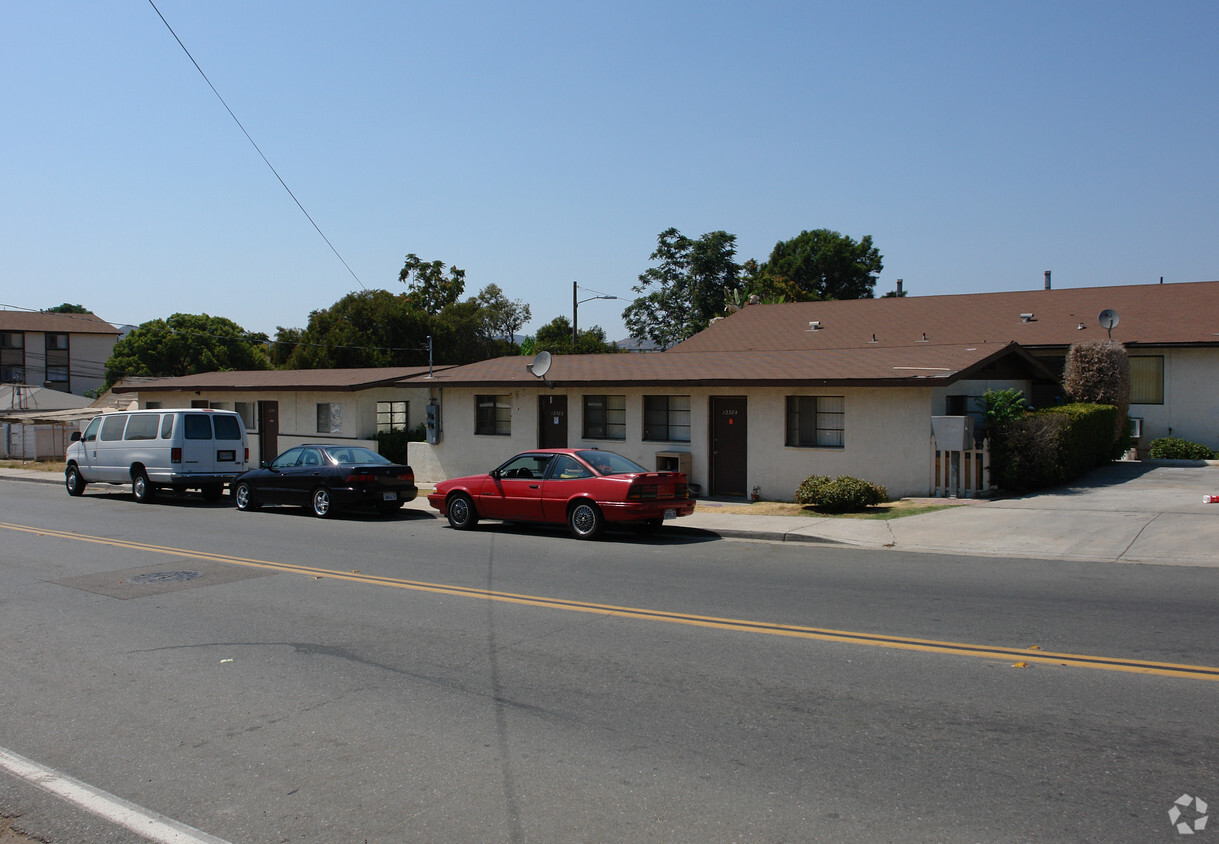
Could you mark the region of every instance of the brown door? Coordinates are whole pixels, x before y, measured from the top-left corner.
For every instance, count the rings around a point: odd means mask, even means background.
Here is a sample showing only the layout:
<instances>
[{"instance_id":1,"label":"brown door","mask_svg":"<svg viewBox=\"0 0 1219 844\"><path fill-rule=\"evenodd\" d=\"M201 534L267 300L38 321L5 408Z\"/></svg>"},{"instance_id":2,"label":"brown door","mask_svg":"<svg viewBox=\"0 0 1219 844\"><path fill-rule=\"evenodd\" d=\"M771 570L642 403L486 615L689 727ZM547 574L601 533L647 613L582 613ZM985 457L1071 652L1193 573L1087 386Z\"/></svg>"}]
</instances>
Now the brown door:
<instances>
[{"instance_id":1,"label":"brown door","mask_svg":"<svg viewBox=\"0 0 1219 844\"><path fill-rule=\"evenodd\" d=\"M258 401L259 447L259 462L273 460L278 454L278 401Z\"/></svg>"},{"instance_id":2,"label":"brown door","mask_svg":"<svg viewBox=\"0 0 1219 844\"><path fill-rule=\"evenodd\" d=\"M748 496L747 481L747 401L745 397L726 397L712 396L711 401L711 494L716 496L743 497Z\"/></svg>"},{"instance_id":3,"label":"brown door","mask_svg":"<svg viewBox=\"0 0 1219 844\"><path fill-rule=\"evenodd\" d=\"M568 443L567 434L567 395L560 395L549 394L539 396L539 431L538 448L566 448Z\"/></svg>"}]
</instances>

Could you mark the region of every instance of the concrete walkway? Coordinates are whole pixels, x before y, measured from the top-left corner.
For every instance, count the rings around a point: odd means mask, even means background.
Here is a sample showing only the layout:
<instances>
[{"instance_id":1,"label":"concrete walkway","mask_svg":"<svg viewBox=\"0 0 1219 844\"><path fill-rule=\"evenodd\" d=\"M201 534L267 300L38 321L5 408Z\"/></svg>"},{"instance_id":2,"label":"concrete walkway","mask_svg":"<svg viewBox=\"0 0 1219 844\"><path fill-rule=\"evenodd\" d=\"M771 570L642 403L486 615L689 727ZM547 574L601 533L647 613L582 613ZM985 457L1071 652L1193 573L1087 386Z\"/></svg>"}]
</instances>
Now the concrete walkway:
<instances>
[{"instance_id":1,"label":"concrete walkway","mask_svg":"<svg viewBox=\"0 0 1219 844\"><path fill-rule=\"evenodd\" d=\"M1219 567L1219 504L1203 504L1203 495L1219 495L1219 462L1169 461L1118 462L1095 470L1073 484L1025 496L969 501L958 506L921 515L885 520L838 518L822 516L761 516L716 512L715 502L702 503L695 514L672 523L678 527L704 530L725 537L772 541L830 543L867 548L989 556L1002 556ZM20 469L0 469L0 480L63 484L57 473ZM408 506L433 513L422 495ZM0 495L14 493L0 486Z\"/></svg>"}]
</instances>

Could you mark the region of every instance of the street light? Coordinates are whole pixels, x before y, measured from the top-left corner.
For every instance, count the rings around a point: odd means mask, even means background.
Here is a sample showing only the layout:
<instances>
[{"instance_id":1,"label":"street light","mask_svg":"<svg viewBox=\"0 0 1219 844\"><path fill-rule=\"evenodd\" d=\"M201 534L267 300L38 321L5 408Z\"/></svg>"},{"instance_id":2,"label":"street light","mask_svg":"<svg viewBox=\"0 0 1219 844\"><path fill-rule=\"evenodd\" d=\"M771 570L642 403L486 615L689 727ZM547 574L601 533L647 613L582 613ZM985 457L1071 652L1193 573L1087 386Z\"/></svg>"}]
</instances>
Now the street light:
<instances>
[{"instance_id":1,"label":"street light","mask_svg":"<svg viewBox=\"0 0 1219 844\"><path fill-rule=\"evenodd\" d=\"M572 353L576 352L578 333L578 306L582 303L598 299L611 300L615 300L619 297L612 295L600 294L583 299L578 299L578 282L573 281L573 309L572 332ZM585 288L586 292L596 293L596 291Z\"/></svg>"}]
</instances>

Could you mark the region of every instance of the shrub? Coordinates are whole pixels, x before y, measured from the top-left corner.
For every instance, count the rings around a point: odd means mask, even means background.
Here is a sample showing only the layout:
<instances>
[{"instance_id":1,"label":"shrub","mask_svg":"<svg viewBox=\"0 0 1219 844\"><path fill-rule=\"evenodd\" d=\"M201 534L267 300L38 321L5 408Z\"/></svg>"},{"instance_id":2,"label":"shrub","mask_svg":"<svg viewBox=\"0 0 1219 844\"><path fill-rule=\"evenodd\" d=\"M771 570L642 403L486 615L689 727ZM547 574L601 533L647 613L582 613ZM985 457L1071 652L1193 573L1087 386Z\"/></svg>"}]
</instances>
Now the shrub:
<instances>
[{"instance_id":1,"label":"shrub","mask_svg":"<svg viewBox=\"0 0 1219 844\"><path fill-rule=\"evenodd\" d=\"M1094 340L1077 343L1071 346L1066 357L1062 379L1063 389L1072 402L1112 405L1117 408L1113 434L1117 455L1129 447L1127 417L1131 389L1129 359L1124 345L1111 341Z\"/></svg>"},{"instance_id":2,"label":"shrub","mask_svg":"<svg viewBox=\"0 0 1219 844\"><path fill-rule=\"evenodd\" d=\"M1070 404L1031 413L1012 419L996 428L991 439L991 481L1005 489L1024 492L1065 483L1108 461L1113 447L1113 432L1118 410L1110 405Z\"/></svg>"},{"instance_id":3,"label":"shrub","mask_svg":"<svg viewBox=\"0 0 1219 844\"><path fill-rule=\"evenodd\" d=\"M856 512L884 502L888 500L887 490L882 486L848 476L831 477L814 475L802 482L796 493L796 501L803 505L814 506L833 513Z\"/></svg>"},{"instance_id":4,"label":"shrub","mask_svg":"<svg viewBox=\"0 0 1219 844\"><path fill-rule=\"evenodd\" d=\"M426 436L425 425L421 423L413 429L400 429L377 432L376 439L379 453L393 462L405 465L408 461L408 443L423 441Z\"/></svg>"},{"instance_id":5,"label":"shrub","mask_svg":"<svg viewBox=\"0 0 1219 844\"><path fill-rule=\"evenodd\" d=\"M1182 438L1172 436L1155 439L1150 443L1148 457L1155 459L1173 459L1204 460L1215 459L1215 453L1206 445L1186 440Z\"/></svg>"}]
</instances>

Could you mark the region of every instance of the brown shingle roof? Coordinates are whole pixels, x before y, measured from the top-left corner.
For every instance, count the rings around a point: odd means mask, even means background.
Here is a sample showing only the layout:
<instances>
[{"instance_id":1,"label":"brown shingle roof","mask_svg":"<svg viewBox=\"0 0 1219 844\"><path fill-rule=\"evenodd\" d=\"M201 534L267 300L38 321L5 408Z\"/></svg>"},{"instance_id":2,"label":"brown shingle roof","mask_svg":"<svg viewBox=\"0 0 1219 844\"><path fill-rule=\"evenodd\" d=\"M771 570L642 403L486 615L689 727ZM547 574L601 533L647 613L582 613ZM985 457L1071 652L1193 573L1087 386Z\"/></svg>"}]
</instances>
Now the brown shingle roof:
<instances>
[{"instance_id":1,"label":"brown shingle roof","mask_svg":"<svg viewBox=\"0 0 1219 844\"><path fill-rule=\"evenodd\" d=\"M67 314L6 310L0 310L0 330L61 333L119 335L119 330L109 323L93 314Z\"/></svg>"},{"instance_id":2,"label":"brown shingle roof","mask_svg":"<svg viewBox=\"0 0 1219 844\"><path fill-rule=\"evenodd\" d=\"M296 370L268 370L213 372L161 379L148 383L118 385L113 388L116 393L140 392L144 393L202 389L244 391L280 391L313 390L353 391L380 386L391 386L399 381L427 375L428 366L416 367L396 367Z\"/></svg>"},{"instance_id":3,"label":"brown shingle roof","mask_svg":"<svg viewBox=\"0 0 1219 844\"><path fill-rule=\"evenodd\" d=\"M923 386L933 382L951 383L991 367L1005 366L1037 379L1054 380L1052 375L1016 344L967 346L926 345L897 347L874 346L858 349L803 350L745 353L721 351L695 353L567 355L554 355L545 381L559 387L701 385L706 386L807 385ZM493 387L535 386L542 382L525 368L532 359L522 356L491 359L439 372L426 382L438 386Z\"/></svg>"},{"instance_id":4,"label":"brown shingle roof","mask_svg":"<svg viewBox=\"0 0 1219 844\"><path fill-rule=\"evenodd\" d=\"M1108 333L1097 321L1102 309L1116 310L1121 320L1112 332L1112 339L1128 345L1219 345L1219 281L1203 282L1099 287L1087 288L796 303L748 306L669 350L667 355L695 352L764 350L772 351L911 346L924 341L927 346L961 344L1005 345L1014 341L1029 349L1063 347L1084 339L1105 339ZM820 329L809 330L812 321L820 322ZM1022 320L1022 314L1032 314L1032 320Z\"/></svg>"}]
</instances>

